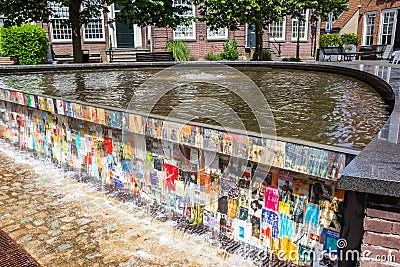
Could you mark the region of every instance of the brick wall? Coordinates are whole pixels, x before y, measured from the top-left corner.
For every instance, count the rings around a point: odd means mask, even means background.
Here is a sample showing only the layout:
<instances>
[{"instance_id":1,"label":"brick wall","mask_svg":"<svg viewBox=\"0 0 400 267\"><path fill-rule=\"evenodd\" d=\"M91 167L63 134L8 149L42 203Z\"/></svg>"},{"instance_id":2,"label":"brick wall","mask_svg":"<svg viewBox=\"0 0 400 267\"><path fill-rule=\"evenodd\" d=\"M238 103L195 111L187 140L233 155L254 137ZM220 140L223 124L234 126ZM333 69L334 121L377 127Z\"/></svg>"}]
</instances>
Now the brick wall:
<instances>
[{"instance_id":1,"label":"brick wall","mask_svg":"<svg viewBox=\"0 0 400 267\"><path fill-rule=\"evenodd\" d=\"M366 216L364 220L364 232L363 241L361 247L361 253L364 258L362 258L360 266L365 267L400 266L400 213L386 211L370 208L366 208ZM377 257L381 258L381 262L377 261Z\"/></svg>"},{"instance_id":2,"label":"brick wall","mask_svg":"<svg viewBox=\"0 0 400 267\"><path fill-rule=\"evenodd\" d=\"M109 48L109 34L108 23L108 18L107 14L104 14L104 32L105 40L100 42L94 42L82 41L82 49L84 50L88 50L91 52L98 52L103 51ZM55 54L72 54L72 42L61 43L59 42L52 42L52 46ZM49 41L50 40L51 42L51 37L50 28L49 24L45 23L44 22L43 27L43 28L46 32ZM81 36L83 36L83 33L81 29Z\"/></svg>"},{"instance_id":3,"label":"brick wall","mask_svg":"<svg viewBox=\"0 0 400 267\"><path fill-rule=\"evenodd\" d=\"M208 52L219 53L223 50L223 46L224 40L207 40L207 27L205 22L196 22L196 40L190 41L185 41L191 49L191 57L194 59L207 59ZM153 39L153 51L165 51L166 40L173 40L173 30L170 28L160 28L154 27L152 31ZM285 41L281 43L282 56L296 56L296 40L292 40L292 20L288 17L286 20L286 32ZM241 26L237 31L229 31L228 36L229 39L237 39L240 53L243 56L250 56L245 53L246 39L246 31L245 26ZM306 58L310 57L312 48L311 39L311 23L308 22L307 41L301 41L300 48L300 55L302 58ZM268 47L267 32L263 36L263 47ZM273 51L277 53L278 43L274 45L270 45Z\"/></svg>"},{"instance_id":4,"label":"brick wall","mask_svg":"<svg viewBox=\"0 0 400 267\"><path fill-rule=\"evenodd\" d=\"M207 40L207 30L206 23L202 22L198 22L196 25L196 41L185 41L191 49L191 56L195 59L206 59L208 52L219 53L223 50L223 46L224 40ZM173 30L169 28L155 28L153 30L153 47L154 51L165 51L166 40L173 40ZM286 41L281 43L282 56L295 56L297 43L296 40L292 40L291 36L292 32L292 28L291 21L288 19L286 27ZM239 30L233 31L229 31L228 36L231 40L235 38L238 42L239 51L241 55L246 55L245 51L246 41L246 31L244 26L240 26ZM309 37L308 41L300 41L300 56L304 58L310 57L312 44ZM263 43L263 48L268 46L267 34L264 34ZM278 48L278 43L275 43L275 46L271 43L272 50L276 52ZM311 28L309 24L308 36L310 36Z\"/></svg>"},{"instance_id":5,"label":"brick wall","mask_svg":"<svg viewBox=\"0 0 400 267\"><path fill-rule=\"evenodd\" d=\"M387 1L377 0L379 1L362 0L361 2L360 15L358 21L358 34L361 38L363 37L364 19L364 14L367 12L376 11L376 18L374 32L374 44L378 44L379 40L380 27L381 19L381 14L382 10L395 8L399 8L400 6L400 1Z\"/></svg>"}]
</instances>

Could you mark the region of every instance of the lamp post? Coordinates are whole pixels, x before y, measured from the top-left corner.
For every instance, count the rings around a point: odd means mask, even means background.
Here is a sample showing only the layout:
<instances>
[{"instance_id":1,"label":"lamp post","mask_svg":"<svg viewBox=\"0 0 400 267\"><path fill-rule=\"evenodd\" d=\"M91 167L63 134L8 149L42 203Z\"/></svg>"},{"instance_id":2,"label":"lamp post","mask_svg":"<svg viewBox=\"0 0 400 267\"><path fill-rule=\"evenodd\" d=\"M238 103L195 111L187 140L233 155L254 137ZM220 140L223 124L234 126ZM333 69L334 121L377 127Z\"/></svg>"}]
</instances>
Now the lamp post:
<instances>
[{"instance_id":1,"label":"lamp post","mask_svg":"<svg viewBox=\"0 0 400 267\"><path fill-rule=\"evenodd\" d=\"M296 53L296 58L300 58L300 20L302 12L302 8L299 8L297 23L297 36Z\"/></svg>"},{"instance_id":2,"label":"lamp post","mask_svg":"<svg viewBox=\"0 0 400 267\"><path fill-rule=\"evenodd\" d=\"M316 47L316 40L317 26L317 22L316 22L311 25L311 39L312 43L311 50L311 56L315 57Z\"/></svg>"},{"instance_id":3,"label":"lamp post","mask_svg":"<svg viewBox=\"0 0 400 267\"><path fill-rule=\"evenodd\" d=\"M300 18L299 16L297 23L297 37L296 52L296 58L297 58L301 57L299 56L300 52Z\"/></svg>"}]
</instances>

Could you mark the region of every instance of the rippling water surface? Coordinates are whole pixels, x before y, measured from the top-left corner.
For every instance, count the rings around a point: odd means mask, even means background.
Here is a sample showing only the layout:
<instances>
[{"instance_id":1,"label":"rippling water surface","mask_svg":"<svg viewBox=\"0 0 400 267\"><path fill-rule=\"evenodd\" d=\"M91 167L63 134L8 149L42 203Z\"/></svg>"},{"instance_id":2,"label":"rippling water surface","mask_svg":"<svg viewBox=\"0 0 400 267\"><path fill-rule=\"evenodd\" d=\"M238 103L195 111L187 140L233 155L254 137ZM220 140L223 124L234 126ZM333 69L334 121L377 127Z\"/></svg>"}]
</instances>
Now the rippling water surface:
<instances>
[{"instance_id":1,"label":"rippling water surface","mask_svg":"<svg viewBox=\"0 0 400 267\"><path fill-rule=\"evenodd\" d=\"M385 104L378 94L369 86L359 81L343 76L326 73L281 69L271 69L263 67L247 67L238 69L252 79L261 90L268 102L274 116L277 135L320 143L353 148L363 148L379 132L387 115ZM11 88L57 96L72 99L122 108L126 108L140 85L162 69L151 69L115 70L83 71L54 72L14 75L0 77L0 87ZM167 115L178 106L180 114L190 114L194 109L211 110L215 104L205 102L190 108L181 105L192 101L196 97L211 97L224 103L235 111L243 121L247 129L254 131L258 130L254 117L247 103L231 92L227 88L200 83L191 85L178 86L164 96L153 110L156 114ZM199 117L194 120L210 123L215 123L213 118ZM141 99L135 96L136 109L141 110ZM155 88L148 94L158 94ZM143 94L139 97L147 98Z\"/></svg>"}]
</instances>

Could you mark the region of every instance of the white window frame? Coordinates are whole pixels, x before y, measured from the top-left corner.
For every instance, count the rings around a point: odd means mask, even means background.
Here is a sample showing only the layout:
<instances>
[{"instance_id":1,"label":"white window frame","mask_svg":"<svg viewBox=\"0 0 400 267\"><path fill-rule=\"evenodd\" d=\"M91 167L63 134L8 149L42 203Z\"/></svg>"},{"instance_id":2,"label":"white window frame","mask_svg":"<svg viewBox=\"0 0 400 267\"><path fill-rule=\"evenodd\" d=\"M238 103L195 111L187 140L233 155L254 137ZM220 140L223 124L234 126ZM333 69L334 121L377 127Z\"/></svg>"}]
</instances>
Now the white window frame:
<instances>
[{"instance_id":1,"label":"white window frame","mask_svg":"<svg viewBox=\"0 0 400 267\"><path fill-rule=\"evenodd\" d=\"M270 23L269 26L269 30L268 34L270 34L269 42L276 42L285 41L286 39L286 16L283 21L279 21ZM282 24L282 29L281 36L277 37L278 36L272 36L271 33L271 27L276 27L278 26L272 24L279 24L277 23Z\"/></svg>"},{"instance_id":2,"label":"white window frame","mask_svg":"<svg viewBox=\"0 0 400 267\"><path fill-rule=\"evenodd\" d=\"M49 19L51 20L50 25L50 33L52 42L57 43L71 43L72 41L72 29L70 25L61 27L70 33L71 38L55 39L54 36L54 32L55 28L54 23L56 21L61 22L61 23L69 18L68 9L68 7L62 7L60 3L54 2L50 2L50 5L52 5L52 8L58 11L58 15L57 16L53 16ZM101 26L101 29L103 37L101 38L87 38L85 37L86 33L86 24L82 26L82 38L84 42L105 42L105 32L104 19L104 15L101 15L99 19L94 21L99 22L100 22ZM62 13L59 12L61 9Z\"/></svg>"},{"instance_id":3,"label":"white window frame","mask_svg":"<svg viewBox=\"0 0 400 267\"><path fill-rule=\"evenodd\" d=\"M249 29L249 25L252 25L250 24L245 24L245 48L255 48L255 46L253 47L248 46L248 41Z\"/></svg>"},{"instance_id":4,"label":"white window frame","mask_svg":"<svg viewBox=\"0 0 400 267\"><path fill-rule=\"evenodd\" d=\"M384 24L384 20L385 14L389 13L394 12L393 26L392 28L391 39L391 43L386 45L393 45L394 41L395 34L396 30L397 19L398 11L397 9L389 9L385 10L382 10L380 22L379 42L379 44L382 44L383 38ZM387 23L386 25L388 25Z\"/></svg>"},{"instance_id":5,"label":"white window frame","mask_svg":"<svg viewBox=\"0 0 400 267\"><path fill-rule=\"evenodd\" d=\"M103 37L101 38L86 38L86 32L88 23L87 22L84 26L83 24L83 32L82 30L83 36L83 41L86 42L104 42L105 40L105 34L104 19L104 15L101 15L101 18L97 19L99 20L95 20L92 22L88 22L91 23L100 23L101 29L101 33Z\"/></svg>"},{"instance_id":6,"label":"white window frame","mask_svg":"<svg viewBox=\"0 0 400 267\"><path fill-rule=\"evenodd\" d=\"M375 11L373 12L366 12L364 15L364 19L363 36L363 40L362 44L365 45L372 45L374 41L374 37L376 24L376 13ZM370 37L371 37L371 35L367 34L368 25L369 26L372 24L368 24L367 25L369 16L371 16L374 15L375 17L372 29L372 39L372 43L368 44L367 42L367 38Z\"/></svg>"},{"instance_id":7,"label":"white window frame","mask_svg":"<svg viewBox=\"0 0 400 267\"><path fill-rule=\"evenodd\" d=\"M4 24L4 22L6 18L4 15L1 15L0 18L0 26L1 28Z\"/></svg>"},{"instance_id":8,"label":"white window frame","mask_svg":"<svg viewBox=\"0 0 400 267\"><path fill-rule=\"evenodd\" d=\"M50 2L49 5L50 5L52 9L56 10L57 14L57 16L51 16L50 19L50 34L52 42L57 43L68 43L72 42L72 34L72 30L71 26L67 25L62 26L62 29L67 32L71 32L69 34L71 38L64 38L58 39L54 37L54 31L56 30L55 28L60 26L63 22L64 21L69 18L68 9L68 7L63 7L60 3L54 2ZM60 24L56 26L55 27L55 22Z\"/></svg>"},{"instance_id":9,"label":"white window frame","mask_svg":"<svg viewBox=\"0 0 400 267\"><path fill-rule=\"evenodd\" d=\"M207 25L207 40L224 40L228 39L228 28L219 28L216 30L211 30ZM212 33L221 33L219 32L223 30L224 32L222 33L224 33L223 35L215 34Z\"/></svg>"},{"instance_id":10,"label":"white window frame","mask_svg":"<svg viewBox=\"0 0 400 267\"><path fill-rule=\"evenodd\" d=\"M308 39L308 12L309 14L308 10L305 10L305 20L300 22L303 23L304 23L304 36L301 36L299 40L302 41L307 41ZM297 18L292 18L292 29L291 38L292 42L296 42L297 40L297 32L298 34L297 28L299 24ZM296 30L294 30L295 28L295 23L296 25Z\"/></svg>"},{"instance_id":11,"label":"white window frame","mask_svg":"<svg viewBox=\"0 0 400 267\"><path fill-rule=\"evenodd\" d=\"M193 22L189 25L186 25L182 24L177 26L175 30L174 28L173 35L173 39L176 40L184 40L191 41L189 40L195 41L196 39L196 25L195 21L191 21ZM178 36L176 35L178 27L179 28L184 28L186 27L191 27L192 29L192 35L182 36ZM186 2L190 2L187 0L174 0L173 4L175 5L173 6L182 5L189 6L189 4ZM191 16L195 17L195 6L192 2L191 4L190 4L192 7L192 14L179 15L182 17L191 17ZM178 4L176 3L176 1L180 1L182 3Z\"/></svg>"}]
</instances>

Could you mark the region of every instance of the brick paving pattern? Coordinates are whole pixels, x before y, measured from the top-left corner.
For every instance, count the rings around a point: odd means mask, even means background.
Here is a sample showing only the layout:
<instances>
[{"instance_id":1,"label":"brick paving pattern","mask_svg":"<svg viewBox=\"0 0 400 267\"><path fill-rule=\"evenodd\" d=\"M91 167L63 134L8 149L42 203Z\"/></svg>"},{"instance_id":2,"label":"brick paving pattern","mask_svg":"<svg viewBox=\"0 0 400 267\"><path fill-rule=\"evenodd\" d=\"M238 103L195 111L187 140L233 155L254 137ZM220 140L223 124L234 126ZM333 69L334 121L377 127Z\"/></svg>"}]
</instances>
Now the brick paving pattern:
<instances>
[{"instance_id":1,"label":"brick paving pattern","mask_svg":"<svg viewBox=\"0 0 400 267\"><path fill-rule=\"evenodd\" d=\"M85 184L64 176L62 172L28 158L24 161L11 159L10 155L19 154L24 155L13 148L4 150L4 142L0 140L0 229L6 233L29 253L43 266L234 266L253 266L250 262L229 253L203 240L198 236L188 234L174 227L171 221L164 222L155 219L131 205L110 197Z\"/></svg>"}]
</instances>

